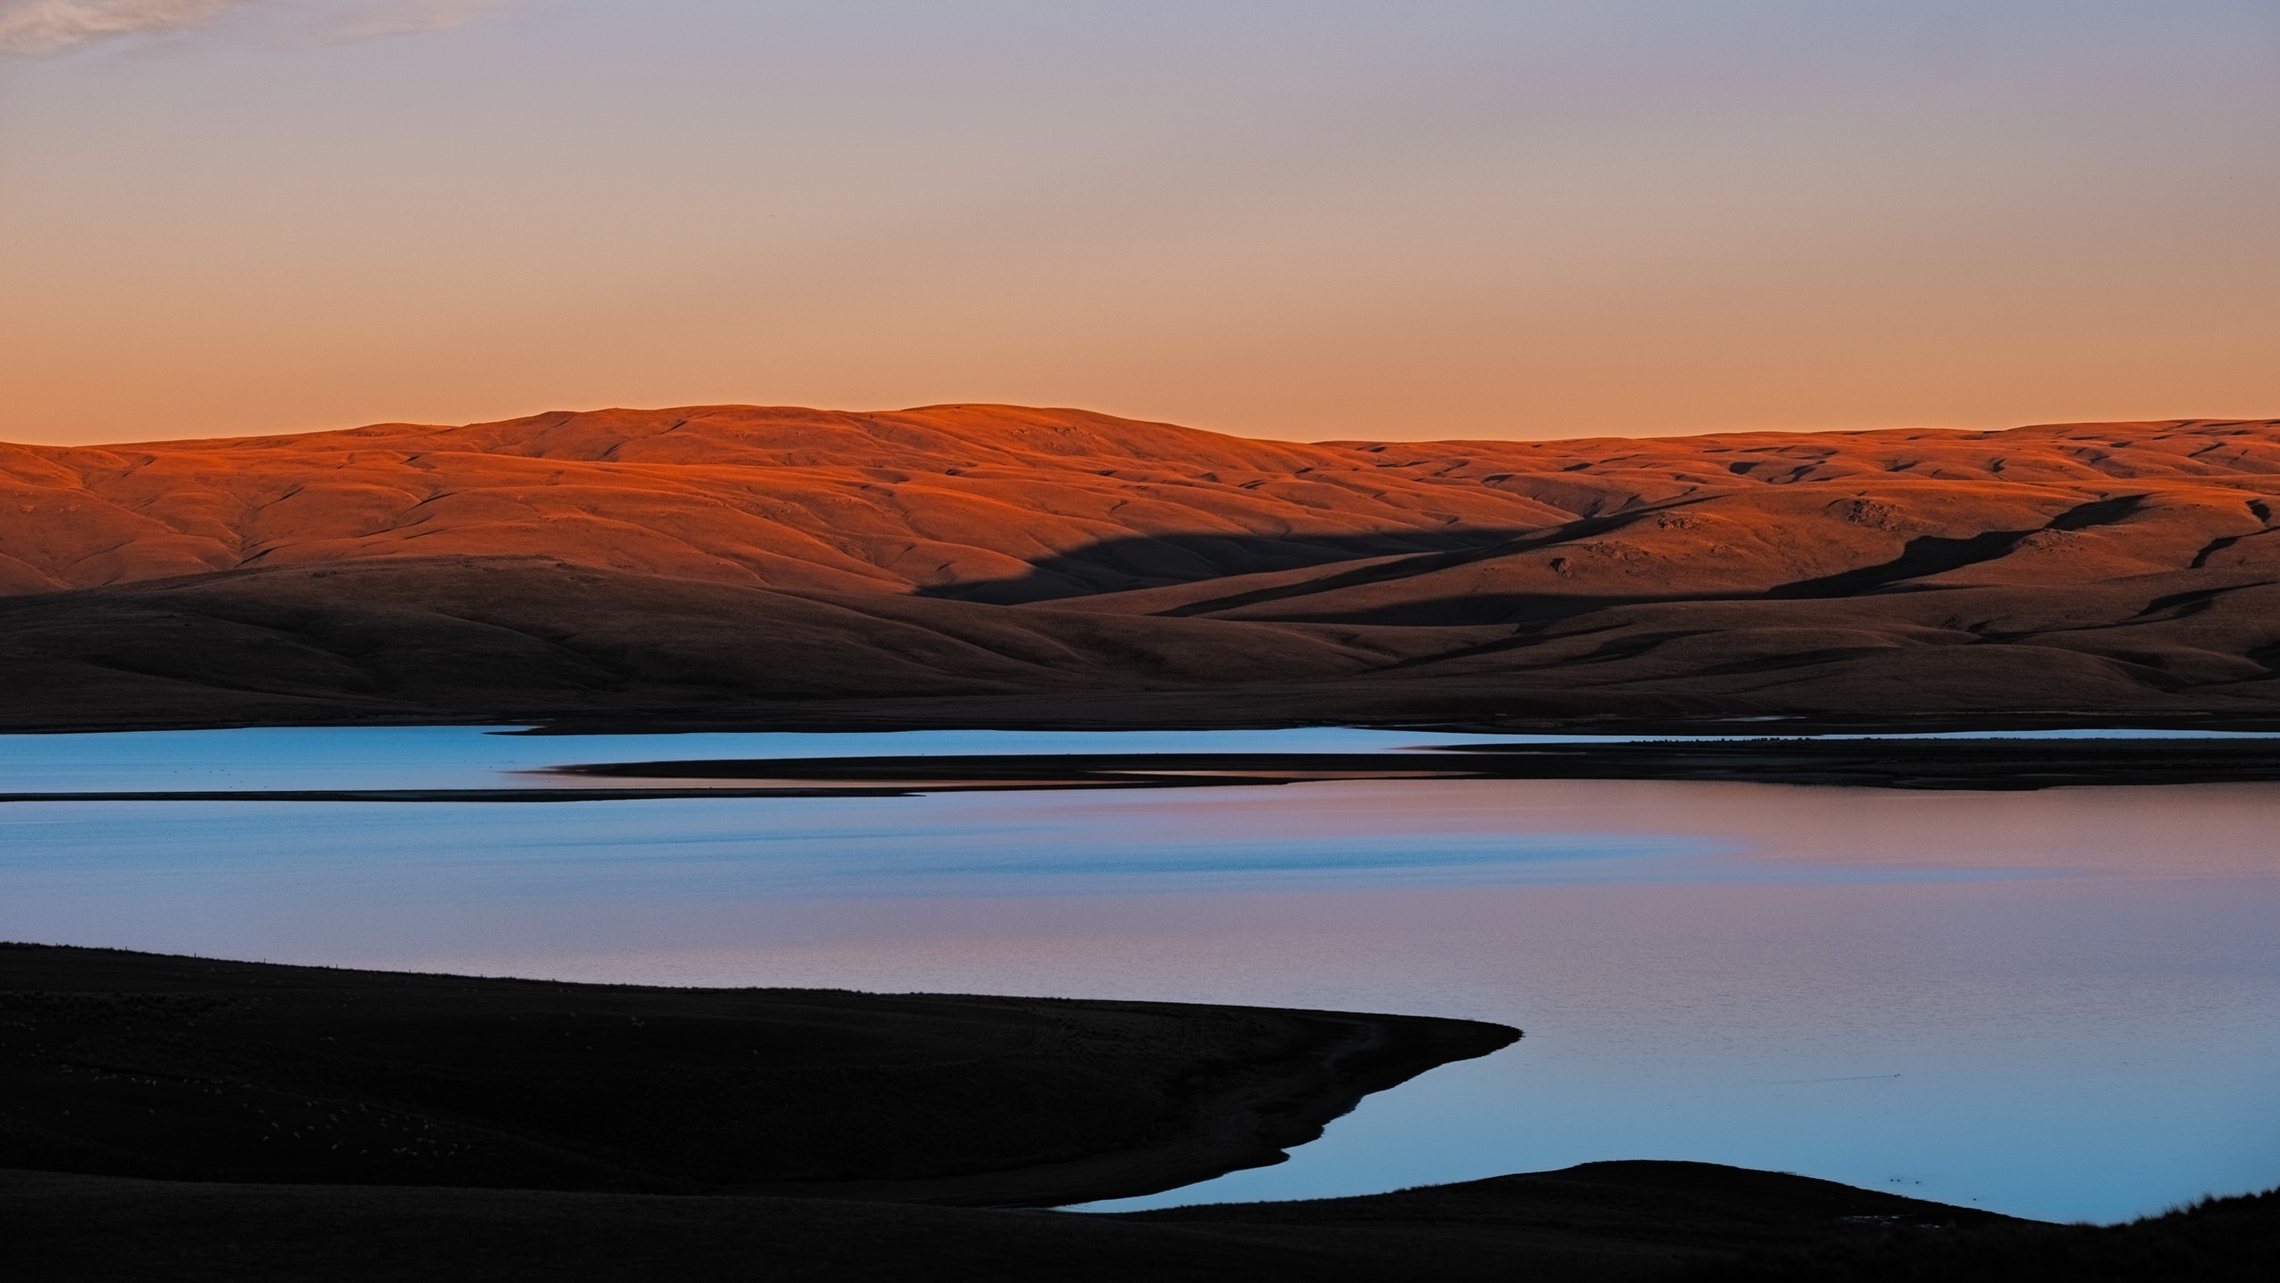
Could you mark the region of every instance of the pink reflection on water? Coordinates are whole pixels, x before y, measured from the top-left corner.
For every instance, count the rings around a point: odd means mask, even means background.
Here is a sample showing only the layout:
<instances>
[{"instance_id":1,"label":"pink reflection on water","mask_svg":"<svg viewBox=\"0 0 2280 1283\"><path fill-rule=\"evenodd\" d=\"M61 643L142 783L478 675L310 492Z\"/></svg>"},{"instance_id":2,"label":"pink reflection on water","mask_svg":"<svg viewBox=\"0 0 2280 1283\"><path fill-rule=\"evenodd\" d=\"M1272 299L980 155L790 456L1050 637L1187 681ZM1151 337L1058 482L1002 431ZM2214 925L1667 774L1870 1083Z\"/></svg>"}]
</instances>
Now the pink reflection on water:
<instances>
[{"instance_id":1,"label":"pink reflection on water","mask_svg":"<svg viewBox=\"0 0 2280 1283\"><path fill-rule=\"evenodd\" d=\"M1282 1197L1362 1191L1618 1157L1692 1158L1790 1170L2032 1215L2110 1219L2279 1181L2280 861L2270 846L2280 787L2257 785L1956 794L1642 782L1414 781L1124 793L971 795L779 807L704 802L365 811L329 830L304 811L256 808L200 844L173 830L165 879L102 873L79 853L9 887L0 914L7 935L293 961L636 982L1020 993L1406 1011L1491 1019L1528 1029L1527 1041L1489 1060L1443 1069L1370 1103L1281 1168L1232 1177L1181 1197ZM1085 870L1102 849L1165 853L1383 843L1386 867L1450 834L1532 841L1559 834L1642 839L1641 851L1455 869L1400 883L1369 867L1250 872L1246 881ZM795 860L861 871L844 894L783 898L736 879ZM57 835L113 824L79 851L152 837L89 809L32 812ZM897 882L908 863L955 845L969 874Z\"/></svg>"}]
</instances>

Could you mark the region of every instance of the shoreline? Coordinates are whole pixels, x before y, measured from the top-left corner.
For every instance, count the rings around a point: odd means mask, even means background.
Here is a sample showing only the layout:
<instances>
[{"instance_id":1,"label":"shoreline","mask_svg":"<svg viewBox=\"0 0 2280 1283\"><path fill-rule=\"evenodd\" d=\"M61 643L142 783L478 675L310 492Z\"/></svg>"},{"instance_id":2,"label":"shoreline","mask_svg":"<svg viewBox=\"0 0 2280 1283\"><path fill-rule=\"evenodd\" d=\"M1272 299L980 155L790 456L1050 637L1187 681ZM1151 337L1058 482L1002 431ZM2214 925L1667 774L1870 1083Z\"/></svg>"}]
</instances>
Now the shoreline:
<instances>
[{"instance_id":1,"label":"shoreline","mask_svg":"<svg viewBox=\"0 0 2280 1283\"><path fill-rule=\"evenodd\" d=\"M939 793L1259 787L1344 781L1455 780L1616 780L1718 782L1925 790L2013 791L2055 788L2280 782L2280 736L2139 739L2115 738L1764 738L1724 740L1432 745L1373 752L1248 752L1022 753L694 759L574 764L527 772L560 781L552 786L268 789L109 789L0 792L0 803L183 802L544 804L611 801L887 798Z\"/></svg>"},{"instance_id":2,"label":"shoreline","mask_svg":"<svg viewBox=\"0 0 2280 1283\"><path fill-rule=\"evenodd\" d=\"M2076 731L2087 737L2190 732L2280 736L2280 715L2196 712L2001 710L1966 713L1832 713L1684 716L1383 715L1246 708L1238 690L1214 707L1100 708L1118 699L1108 692L1083 715L1029 698L802 701L726 714L705 710L594 714L505 709L472 713L411 710L398 714L309 710L303 714L267 717L14 717L0 710L0 735L112 734L217 730L466 727L534 738L725 733L886 733L910 731L1102 732L1275 730L1331 727L1424 734L1567 735L1618 738L1990 735Z\"/></svg>"}]
</instances>

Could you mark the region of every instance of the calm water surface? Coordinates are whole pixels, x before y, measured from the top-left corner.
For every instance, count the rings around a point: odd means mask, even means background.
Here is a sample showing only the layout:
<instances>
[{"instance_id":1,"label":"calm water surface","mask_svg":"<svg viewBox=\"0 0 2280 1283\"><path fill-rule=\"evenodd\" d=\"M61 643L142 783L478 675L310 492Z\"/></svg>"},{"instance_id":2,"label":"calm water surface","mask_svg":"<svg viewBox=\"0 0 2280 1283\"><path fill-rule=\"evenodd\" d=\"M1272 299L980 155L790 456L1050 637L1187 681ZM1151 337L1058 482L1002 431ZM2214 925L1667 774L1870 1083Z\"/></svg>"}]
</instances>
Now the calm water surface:
<instances>
[{"instance_id":1,"label":"calm water surface","mask_svg":"<svg viewBox=\"0 0 2280 1283\"><path fill-rule=\"evenodd\" d=\"M1699 1159L1786 1170L2047 1219L2119 1219L2197 1196L2280 1185L2280 859L2271 854L2280 786L2234 785L1972 794L1661 782L1392 781L1255 788L562 804L23 803L0 806L0 937L296 962L639 982L1057 994L1397 1011L1484 1018L1526 1028L1522 1044L1375 1097L1287 1163L1116 1206L1350 1193L1622 1157ZM1481 738L1326 730L1133 736L1065 735L519 737L422 728L0 738L0 790L492 786L503 773L586 760L922 751L1357 750Z\"/></svg>"}]
</instances>

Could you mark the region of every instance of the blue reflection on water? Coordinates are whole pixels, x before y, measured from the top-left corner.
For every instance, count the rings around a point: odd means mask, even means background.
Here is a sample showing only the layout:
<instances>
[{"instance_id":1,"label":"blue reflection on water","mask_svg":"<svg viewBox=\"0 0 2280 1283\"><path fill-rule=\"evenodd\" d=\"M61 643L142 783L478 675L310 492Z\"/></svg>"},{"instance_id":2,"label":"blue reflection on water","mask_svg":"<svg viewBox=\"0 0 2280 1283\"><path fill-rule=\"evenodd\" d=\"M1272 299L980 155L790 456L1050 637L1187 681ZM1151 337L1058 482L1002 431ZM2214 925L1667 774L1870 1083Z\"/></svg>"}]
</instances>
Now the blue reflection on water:
<instances>
[{"instance_id":1,"label":"blue reflection on water","mask_svg":"<svg viewBox=\"0 0 2280 1283\"><path fill-rule=\"evenodd\" d=\"M818 757L1183 752L1376 752L1439 744L1490 742L1565 742L1582 736L1493 736L1325 727L1235 731L1017 731L964 730L828 733L766 732L552 736L517 733L518 728L416 727L270 728L49 735L0 735L0 791L135 791L347 788L388 789L519 786L534 782L517 774L567 764L711 758L811 758Z\"/></svg>"},{"instance_id":2,"label":"blue reflection on water","mask_svg":"<svg viewBox=\"0 0 2280 1283\"><path fill-rule=\"evenodd\" d=\"M1191 818L1226 801L1203 791L1161 790L1139 805L1114 793L956 794L905 798L661 800L550 805L230 802L21 803L0 810L0 889L19 905L39 887L60 888L99 878L110 895L271 895L270 881L279 878L369 902L539 895L557 899L633 894L645 899L1108 895L1133 893L1766 876L1753 866L1704 867L1702 857L1731 853L1731 845L1697 836L1579 832L1311 832L1301 819L1267 832L1228 836L1200 832Z\"/></svg>"}]
</instances>

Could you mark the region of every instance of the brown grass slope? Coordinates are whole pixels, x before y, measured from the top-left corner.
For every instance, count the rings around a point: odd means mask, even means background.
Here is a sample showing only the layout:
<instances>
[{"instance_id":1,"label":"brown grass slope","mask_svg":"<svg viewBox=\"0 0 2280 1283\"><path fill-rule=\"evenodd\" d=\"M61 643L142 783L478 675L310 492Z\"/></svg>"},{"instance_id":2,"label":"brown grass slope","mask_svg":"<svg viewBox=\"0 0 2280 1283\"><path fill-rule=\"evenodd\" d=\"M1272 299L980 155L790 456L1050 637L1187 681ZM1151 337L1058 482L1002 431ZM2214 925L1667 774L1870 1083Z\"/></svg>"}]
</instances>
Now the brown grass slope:
<instances>
[{"instance_id":1,"label":"brown grass slope","mask_svg":"<svg viewBox=\"0 0 2280 1283\"><path fill-rule=\"evenodd\" d=\"M87 448L0 447L0 668L15 695L0 714L14 727L555 716L1088 724L1450 719L1536 721L1721 717L2086 714L2142 719L2280 716L2280 423L2217 421L2045 426L1994 433L1745 434L1648 440L1301 444L1255 441L1074 411L953 405L881 415L738 407L558 414L459 428L391 425L301 436Z\"/></svg>"}]
</instances>

